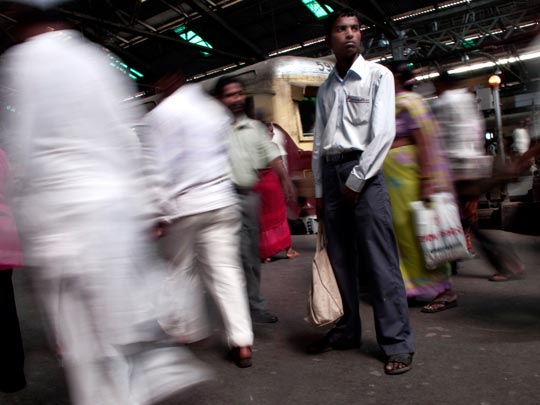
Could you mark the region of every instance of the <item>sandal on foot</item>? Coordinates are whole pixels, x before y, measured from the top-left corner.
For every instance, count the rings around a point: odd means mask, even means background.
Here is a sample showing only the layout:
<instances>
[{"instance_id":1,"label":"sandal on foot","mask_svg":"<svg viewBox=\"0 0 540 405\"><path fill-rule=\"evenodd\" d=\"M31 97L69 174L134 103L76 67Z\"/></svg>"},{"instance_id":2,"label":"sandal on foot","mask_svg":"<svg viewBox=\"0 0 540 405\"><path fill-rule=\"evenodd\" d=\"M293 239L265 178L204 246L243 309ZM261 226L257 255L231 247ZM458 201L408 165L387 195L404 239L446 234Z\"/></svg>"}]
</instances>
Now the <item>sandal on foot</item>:
<instances>
[{"instance_id":1,"label":"sandal on foot","mask_svg":"<svg viewBox=\"0 0 540 405\"><path fill-rule=\"evenodd\" d=\"M413 354L411 353L405 353L403 354L397 354L388 356L384 368L385 373L389 375L395 375L402 374L408 371L412 368L412 364ZM403 367L393 368L389 369L388 366L392 363L398 363L404 366Z\"/></svg>"},{"instance_id":2,"label":"sandal on foot","mask_svg":"<svg viewBox=\"0 0 540 405\"><path fill-rule=\"evenodd\" d=\"M293 249L286 251L286 255L288 259L293 259L301 255L300 254L300 253Z\"/></svg>"},{"instance_id":3,"label":"sandal on foot","mask_svg":"<svg viewBox=\"0 0 540 405\"><path fill-rule=\"evenodd\" d=\"M236 364L237 367L242 368L247 368L252 366L252 359L251 355L252 351L250 347L247 346L243 347L236 347L232 348L228 354L228 359Z\"/></svg>"},{"instance_id":4,"label":"sandal on foot","mask_svg":"<svg viewBox=\"0 0 540 405\"><path fill-rule=\"evenodd\" d=\"M513 280L520 279L524 278L524 273L496 273L494 274L487 279L490 281L497 282L501 282Z\"/></svg>"},{"instance_id":5,"label":"sandal on foot","mask_svg":"<svg viewBox=\"0 0 540 405\"><path fill-rule=\"evenodd\" d=\"M439 312L456 307L457 307L457 299L452 301L444 300L433 301L423 307L422 306L421 312L426 313L435 313Z\"/></svg>"}]
</instances>

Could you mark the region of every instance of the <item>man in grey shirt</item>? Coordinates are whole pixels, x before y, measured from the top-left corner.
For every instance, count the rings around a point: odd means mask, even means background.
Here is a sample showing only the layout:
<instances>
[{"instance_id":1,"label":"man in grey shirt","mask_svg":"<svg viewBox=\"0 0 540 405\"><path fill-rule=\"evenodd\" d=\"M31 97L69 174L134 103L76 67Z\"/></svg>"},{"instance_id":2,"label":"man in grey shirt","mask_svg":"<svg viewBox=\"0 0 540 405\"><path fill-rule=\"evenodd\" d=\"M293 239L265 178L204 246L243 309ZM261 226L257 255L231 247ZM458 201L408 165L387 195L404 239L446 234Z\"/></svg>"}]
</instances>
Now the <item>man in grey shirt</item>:
<instances>
[{"instance_id":1,"label":"man in grey shirt","mask_svg":"<svg viewBox=\"0 0 540 405\"><path fill-rule=\"evenodd\" d=\"M245 274L252 321L258 323L274 323L278 321L277 317L267 311L265 302L260 293L261 261L259 251L259 198L253 187L258 179L258 170L271 166L280 179L287 200L291 200L294 195L294 188L285 168L278 148L271 140L263 123L247 117L245 110L245 89L243 83L237 78L224 76L218 81L215 87L214 94L230 111L233 117L233 133L230 140L230 158L233 178L240 200L242 210L241 249L242 260Z\"/></svg>"}]
</instances>

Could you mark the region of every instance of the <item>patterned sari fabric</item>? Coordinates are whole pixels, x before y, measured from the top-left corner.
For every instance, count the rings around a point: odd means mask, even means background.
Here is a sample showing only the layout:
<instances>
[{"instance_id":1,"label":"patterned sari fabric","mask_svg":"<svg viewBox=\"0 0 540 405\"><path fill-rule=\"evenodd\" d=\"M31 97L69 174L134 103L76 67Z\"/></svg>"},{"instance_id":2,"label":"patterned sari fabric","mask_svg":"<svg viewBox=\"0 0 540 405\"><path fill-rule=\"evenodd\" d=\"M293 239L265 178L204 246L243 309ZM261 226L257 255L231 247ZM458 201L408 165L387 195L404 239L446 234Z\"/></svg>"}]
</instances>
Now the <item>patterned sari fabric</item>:
<instances>
[{"instance_id":1,"label":"patterned sari fabric","mask_svg":"<svg viewBox=\"0 0 540 405\"><path fill-rule=\"evenodd\" d=\"M435 270L429 271L425 268L422 252L415 236L412 216L409 202L421 200L420 189L420 174L419 153L417 145L408 145L391 149L383 165L383 169L388 189L390 195L394 230L396 235L400 257L400 268L404 281L408 298L422 296L429 297L434 296L451 287L450 280L450 265L445 265ZM419 135L426 146L428 152L425 157L429 175L427 181L431 181L434 190L451 189L451 183L446 164L440 153L437 138L437 124L433 119L428 108L419 95L411 92L403 92L396 95L396 115L406 111L412 119L414 129L418 129Z\"/></svg>"},{"instance_id":2,"label":"patterned sari fabric","mask_svg":"<svg viewBox=\"0 0 540 405\"><path fill-rule=\"evenodd\" d=\"M280 181L276 173L271 169L266 169L260 170L260 179L254 187L260 197L260 257L264 260L273 256L291 246L292 241L287 218L285 198Z\"/></svg>"}]
</instances>

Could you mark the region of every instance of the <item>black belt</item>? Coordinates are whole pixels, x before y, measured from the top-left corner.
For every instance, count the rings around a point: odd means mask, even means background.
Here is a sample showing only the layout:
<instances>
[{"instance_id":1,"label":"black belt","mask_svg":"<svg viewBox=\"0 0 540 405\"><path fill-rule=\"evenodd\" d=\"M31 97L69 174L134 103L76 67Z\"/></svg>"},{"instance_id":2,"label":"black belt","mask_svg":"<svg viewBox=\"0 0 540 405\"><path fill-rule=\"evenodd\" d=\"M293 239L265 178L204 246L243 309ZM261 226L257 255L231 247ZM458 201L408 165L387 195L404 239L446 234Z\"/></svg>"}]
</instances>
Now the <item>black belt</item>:
<instances>
[{"instance_id":1,"label":"black belt","mask_svg":"<svg viewBox=\"0 0 540 405\"><path fill-rule=\"evenodd\" d=\"M359 159L362 153L362 151L350 151L346 152L341 152L343 153L325 155L323 160L327 163L337 164L338 163L343 163Z\"/></svg>"},{"instance_id":2,"label":"black belt","mask_svg":"<svg viewBox=\"0 0 540 405\"><path fill-rule=\"evenodd\" d=\"M253 188L245 187L243 187L235 186L235 189L238 194L243 195L248 195L252 193L254 191Z\"/></svg>"}]
</instances>

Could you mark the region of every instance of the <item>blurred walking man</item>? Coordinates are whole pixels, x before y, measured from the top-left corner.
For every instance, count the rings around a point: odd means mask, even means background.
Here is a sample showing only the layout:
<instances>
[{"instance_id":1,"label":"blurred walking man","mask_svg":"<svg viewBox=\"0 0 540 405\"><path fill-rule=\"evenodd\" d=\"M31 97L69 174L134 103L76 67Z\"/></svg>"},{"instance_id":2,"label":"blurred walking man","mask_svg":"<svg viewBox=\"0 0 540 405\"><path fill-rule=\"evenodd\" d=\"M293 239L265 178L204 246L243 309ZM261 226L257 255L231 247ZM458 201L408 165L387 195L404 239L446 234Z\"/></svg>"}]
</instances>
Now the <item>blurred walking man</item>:
<instances>
[{"instance_id":1,"label":"blurred walking man","mask_svg":"<svg viewBox=\"0 0 540 405\"><path fill-rule=\"evenodd\" d=\"M170 298L170 316L161 322L167 332L179 339L183 339L182 314L182 283L188 282L192 289L202 297L201 276L209 292L213 295L222 314L232 358L239 367L249 367L251 363L251 347L253 340L244 276L241 266L238 248L241 215L235 190L230 175L228 140L231 131L227 111L219 102L210 96L198 84L184 84L184 76L178 69L172 69L157 83L167 98L146 116L142 130L142 142L155 176L154 184L161 186L156 194L159 199L161 222L166 224L163 237L160 241L170 268L165 294ZM205 305L202 299L198 307ZM178 319L182 328L178 331Z\"/></svg>"},{"instance_id":2,"label":"blurred walking man","mask_svg":"<svg viewBox=\"0 0 540 405\"><path fill-rule=\"evenodd\" d=\"M72 402L79 405L150 404L168 397L177 391L207 379L207 369L197 364L187 351L170 343L157 322L158 316L154 304L157 282L164 274L150 243L150 225L143 220L152 210L140 175L139 146L131 126L137 118L122 101L132 94L126 79L109 66L107 54L46 11L15 4L0 11L19 22L14 27L15 37L21 42L5 53L2 68L5 88L15 89L10 104L16 107L18 113L3 117L6 127L3 139L14 162L17 191L16 207L19 211L19 227L24 245L25 259L44 305L57 348L62 356Z\"/></svg>"}]
</instances>

